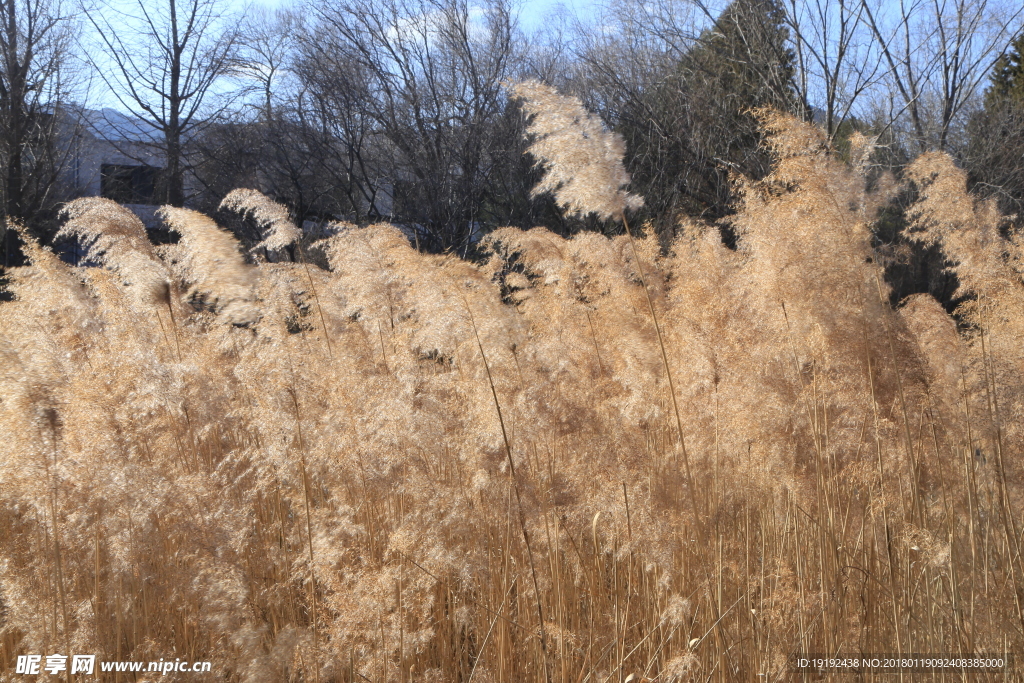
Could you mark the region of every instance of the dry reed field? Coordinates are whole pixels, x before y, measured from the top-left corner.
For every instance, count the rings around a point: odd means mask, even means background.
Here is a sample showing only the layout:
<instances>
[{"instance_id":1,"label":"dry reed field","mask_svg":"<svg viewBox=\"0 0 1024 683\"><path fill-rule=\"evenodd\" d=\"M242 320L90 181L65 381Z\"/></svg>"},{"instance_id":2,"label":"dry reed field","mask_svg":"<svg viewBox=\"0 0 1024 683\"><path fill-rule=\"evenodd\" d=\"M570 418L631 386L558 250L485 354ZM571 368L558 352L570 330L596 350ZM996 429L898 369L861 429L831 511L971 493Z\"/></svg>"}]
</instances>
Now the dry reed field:
<instances>
[{"instance_id":1,"label":"dry reed field","mask_svg":"<svg viewBox=\"0 0 1024 683\"><path fill-rule=\"evenodd\" d=\"M778 163L760 182L738 178L737 249L725 247L717 226L687 223L667 246L636 225L614 238L588 232L566 240L544 229L500 229L485 238L486 261L420 253L395 226L339 226L329 239L301 246L299 262L273 263L243 253L232 235L205 216L182 208L162 210L179 243L153 246L135 215L106 199L80 199L67 206L64 233L82 238L101 267L73 268L25 237L32 265L10 273L11 300L0 305L0 678L16 681L15 660L26 653L92 653L111 660L208 660L212 674L101 674L101 680L635 682L793 680L788 657L795 653L1014 653L1024 646L1024 470L1024 245L1008 219L966 193L966 176L943 154L924 155L900 179L869 173L870 139L854 137L849 163L829 151L819 130L783 115L760 112ZM548 166L542 186L570 210L621 219L641 200L626 193L620 142L570 100L529 82L517 88L532 116L533 154ZM891 307L882 254L872 246L871 224L894 193L907 186L917 194L909 215L912 239L941 246L960 282L956 318L925 294ZM283 209L253 191L239 190L224 203L260 223L270 252L297 243L301 236ZM856 680L976 680L980 675L952 668L939 674L857 675Z\"/></svg>"}]
</instances>

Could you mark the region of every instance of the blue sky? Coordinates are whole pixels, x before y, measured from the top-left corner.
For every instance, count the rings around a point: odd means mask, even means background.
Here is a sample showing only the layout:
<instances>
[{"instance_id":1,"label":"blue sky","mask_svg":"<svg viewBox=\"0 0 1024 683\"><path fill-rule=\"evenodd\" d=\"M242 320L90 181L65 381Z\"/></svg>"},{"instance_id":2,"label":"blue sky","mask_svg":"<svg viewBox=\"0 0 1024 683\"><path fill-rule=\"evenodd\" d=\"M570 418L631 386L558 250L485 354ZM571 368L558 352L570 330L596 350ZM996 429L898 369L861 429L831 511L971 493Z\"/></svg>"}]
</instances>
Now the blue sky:
<instances>
[{"instance_id":1,"label":"blue sky","mask_svg":"<svg viewBox=\"0 0 1024 683\"><path fill-rule=\"evenodd\" d=\"M598 4L593 0L525 0L520 18L525 29L535 28L544 18L548 14L560 6L572 13L579 14L586 14L588 9Z\"/></svg>"},{"instance_id":2,"label":"blue sky","mask_svg":"<svg viewBox=\"0 0 1024 683\"><path fill-rule=\"evenodd\" d=\"M595 0L523 0L520 18L524 28L529 30L538 26L547 14L555 10L561 5L571 12L581 12L596 4ZM255 3L272 9L283 8L295 4L293 0L259 0ZM229 3L232 8L243 9L247 3L242 0L233 0ZM367 0L369 5L373 0Z\"/></svg>"}]
</instances>

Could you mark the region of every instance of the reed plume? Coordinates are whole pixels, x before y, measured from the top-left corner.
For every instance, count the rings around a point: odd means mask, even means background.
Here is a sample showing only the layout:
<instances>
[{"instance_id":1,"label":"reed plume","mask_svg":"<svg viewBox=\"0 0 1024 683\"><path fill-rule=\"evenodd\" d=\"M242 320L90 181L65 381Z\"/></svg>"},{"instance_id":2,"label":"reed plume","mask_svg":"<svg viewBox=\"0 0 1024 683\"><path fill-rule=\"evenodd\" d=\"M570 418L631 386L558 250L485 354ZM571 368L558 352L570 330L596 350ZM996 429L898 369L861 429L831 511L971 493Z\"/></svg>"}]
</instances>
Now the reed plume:
<instances>
[{"instance_id":1,"label":"reed plume","mask_svg":"<svg viewBox=\"0 0 1024 683\"><path fill-rule=\"evenodd\" d=\"M232 210L252 217L264 232L264 238L252 248L256 250L262 248L272 251L279 251L297 242L301 237L301 231L290 219L287 208L275 202L256 190L240 188L232 191L221 201L220 208Z\"/></svg>"},{"instance_id":2,"label":"reed plume","mask_svg":"<svg viewBox=\"0 0 1024 683\"><path fill-rule=\"evenodd\" d=\"M140 301L162 302L167 298L170 278L165 266L155 253L142 222L134 213L109 199L97 197L76 199L64 206L61 214L67 219L55 238L69 236L81 239L90 259L97 261L116 271L129 284L133 285L131 290Z\"/></svg>"},{"instance_id":3,"label":"reed plume","mask_svg":"<svg viewBox=\"0 0 1024 683\"><path fill-rule=\"evenodd\" d=\"M207 216L191 210L165 206L159 210L159 214L167 223L170 229L180 234L182 238L173 253L181 260L176 265L180 270L182 280L191 285L190 294L194 296L208 296L217 307L218 315L231 324L245 325L254 322L259 315L254 300L255 271L245 263L239 251L239 245L232 235L219 227Z\"/></svg>"},{"instance_id":4,"label":"reed plume","mask_svg":"<svg viewBox=\"0 0 1024 683\"><path fill-rule=\"evenodd\" d=\"M550 191L559 203L572 213L593 213L603 219L621 217L626 209L636 209L643 205L643 198L625 192L622 188L629 184L630 178L623 165L624 145L621 136L608 130L598 118L584 109L578 99L561 95L551 87L536 81L525 81L511 87L512 95L523 100L523 108L529 118L528 132L534 138L527 150L547 169L544 177L532 191L533 196Z\"/></svg>"}]
</instances>

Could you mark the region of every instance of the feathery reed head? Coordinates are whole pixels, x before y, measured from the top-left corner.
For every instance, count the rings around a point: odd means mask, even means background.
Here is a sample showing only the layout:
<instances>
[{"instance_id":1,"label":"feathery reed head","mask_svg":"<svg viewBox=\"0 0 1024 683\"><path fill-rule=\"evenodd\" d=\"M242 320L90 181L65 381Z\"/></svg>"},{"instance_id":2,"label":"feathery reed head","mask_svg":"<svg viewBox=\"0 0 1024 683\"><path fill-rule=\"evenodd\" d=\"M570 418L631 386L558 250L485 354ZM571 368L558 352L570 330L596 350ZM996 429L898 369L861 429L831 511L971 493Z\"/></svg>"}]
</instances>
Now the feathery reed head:
<instances>
[{"instance_id":1,"label":"feathery reed head","mask_svg":"<svg viewBox=\"0 0 1024 683\"><path fill-rule=\"evenodd\" d=\"M227 322L238 325L254 323L258 317L258 311L254 303L255 274L252 267L245 263L239 251L238 243L232 235L218 227L212 219L196 211L168 206L163 206L158 213L171 228L182 236L178 246L182 257L183 278L193 286L190 294L210 296L217 305L219 315Z\"/></svg>"},{"instance_id":2,"label":"feathery reed head","mask_svg":"<svg viewBox=\"0 0 1024 683\"><path fill-rule=\"evenodd\" d=\"M169 291L169 274L165 266L157 256L148 238L145 227L141 221L132 211L109 199L97 197L89 197L75 200L66 204L61 213L67 220L55 237L71 236L80 238L90 258L112 269L133 287L131 291L137 300L148 303L163 303Z\"/></svg>"},{"instance_id":3,"label":"feathery reed head","mask_svg":"<svg viewBox=\"0 0 1024 683\"><path fill-rule=\"evenodd\" d=\"M272 200L256 190L239 188L226 195L220 204L220 208L232 210L252 217L264 232L264 239L252 248L256 249L265 248L271 251L279 251L301 239L301 230L291 221L286 207Z\"/></svg>"},{"instance_id":4,"label":"feathery reed head","mask_svg":"<svg viewBox=\"0 0 1024 683\"><path fill-rule=\"evenodd\" d=\"M514 96L523 100L524 109L531 119L527 131L535 138L528 150L546 169L544 177L532 191L533 196L551 191L563 207L577 214L593 213L604 219L622 217L626 209L636 209L643 205L643 198L622 190L631 180L623 165L624 145L621 136L608 130L597 117L585 110L577 98L560 95L554 88L535 81L525 81L512 86L511 91Z\"/></svg>"},{"instance_id":5,"label":"feathery reed head","mask_svg":"<svg viewBox=\"0 0 1024 683\"><path fill-rule=\"evenodd\" d=\"M119 239L147 241L145 227L139 218L130 210L110 199L99 197L86 197L72 201L65 205L60 214L68 220L57 236L72 235L82 237L88 247L98 241L103 243L99 245L101 249Z\"/></svg>"}]
</instances>

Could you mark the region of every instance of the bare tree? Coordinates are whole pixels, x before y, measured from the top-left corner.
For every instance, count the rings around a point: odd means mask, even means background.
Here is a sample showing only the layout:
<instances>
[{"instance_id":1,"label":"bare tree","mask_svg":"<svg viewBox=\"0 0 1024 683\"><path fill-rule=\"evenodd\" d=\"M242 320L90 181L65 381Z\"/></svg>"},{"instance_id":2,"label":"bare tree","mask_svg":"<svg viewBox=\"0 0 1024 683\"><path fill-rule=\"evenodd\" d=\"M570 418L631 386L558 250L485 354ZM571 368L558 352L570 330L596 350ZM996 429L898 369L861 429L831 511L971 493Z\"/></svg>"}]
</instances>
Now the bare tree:
<instances>
[{"instance_id":1,"label":"bare tree","mask_svg":"<svg viewBox=\"0 0 1024 683\"><path fill-rule=\"evenodd\" d=\"M918 149L948 149L954 127L961 125L967 106L980 95L980 86L1005 47L1020 31L1024 7L986 0L901 0L897 3L860 0L863 14L879 53L887 68L885 81L891 94L889 108L896 124L903 118L909 118L910 136Z\"/></svg>"},{"instance_id":2,"label":"bare tree","mask_svg":"<svg viewBox=\"0 0 1024 683\"><path fill-rule=\"evenodd\" d=\"M201 159L196 176L215 207L226 192L239 186L254 187L287 206L298 223L310 218L344 218L357 221L381 217L376 210L378 189L382 184L367 143L373 123L366 113L366 87L351 63L335 58L327 65L299 47L309 45L301 15L289 10L254 10L241 27L230 74L239 95L234 106L196 140Z\"/></svg>"},{"instance_id":3,"label":"bare tree","mask_svg":"<svg viewBox=\"0 0 1024 683\"><path fill-rule=\"evenodd\" d=\"M68 156L57 138L67 128L61 112L69 82L73 27L70 16L58 0L1 0L0 5L0 174L0 190L3 194L2 210L5 218L33 224L47 207L59 199L55 193ZM14 233L8 230L6 219L0 229L3 237L4 265L10 265L15 251Z\"/></svg>"},{"instance_id":4,"label":"bare tree","mask_svg":"<svg viewBox=\"0 0 1024 683\"><path fill-rule=\"evenodd\" d=\"M505 112L509 104L500 83L515 78L523 51L508 5L502 0L472 6L465 0L383 0L368 11L364 3L348 2L320 10L316 26L303 43L304 77L310 109L337 112L333 117L319 116L321 125L333 121L345 129L338 132L349 160L339 159L338 172L350 173L349 164L364 165L369 149L380 162L379 170L389 179L393 218L419 231L427 246L435 249L466 248L478 224L489 221L489 211L502 202L495 194L495 175L517 164L522 147L516 130L507 130ZM363 168L364 178L373 179L379 171Z\"/></svg>"},{"instance_id":5,"label":"bare tree","mask_svg":"<svg viewBox=\"0 0 1024 683\"><path fill-rule=\"evenodd\" d=\"M180 207L185 201L184 175L189 168L185 145L219 108L212 103L214 84L229 68L237 36L236 30L225 23L219 12L219 0L132 0L123 6L114 0L100 0L104 3L86 12L112 65L94 62L100 75L119 103L153 128L160 152L166 162L161 190L162 201Z\"/></svg>"},{"instance_id":6,"label":"bare tree","mask_svg":"<svg viewBox=\"0 0 1024 683\"><path fill-rule=\"evenodd\" d=\"M294 67L297 41L302 29L301 15L289 9L273 11L257 8L248 13L237 34L236 48L228 73L235 86L235 105L226 111L195 141L200 160L195 174L211 207L216 206L227 192L238 187L254 187L288 206L299 223L306 215L326 208L320 200L330 192L327 179L319 176L316 161L321 153L319 141L311 141L302 125Z\"/></svg>"},{"instance_id":7,"label":"bare tree","mask_svg":"<svg viewBox=\"0 0 1024 683\"><path fill-rule=\"evenodd\" d=\"M887 72L872 40L865 14L868 9L861 0L790 0L787 4L787 20L790 27L797 67L796 82L801 100L821 112L821 122L830 140L834 140L842 125L858 113L857 105L864 95L873 93Z\"/></svg>"},{"instance_id":8,"label":"bare tree","mask_svg":"<svg viewBox=\"0 0 1024 683\"><path fill-rule=\"evenodd\" d=\"M296 54L296 44L303 30L302 16L292 9L281 9L271 11L263 7L257 7L248 12L237 36L235 52L230 73L241 85L241 90L249 108L257 110L262 118L271 118L279 103L287 100L290 89L282 83L289 79Z\"/></svg>"}]
</instances>

